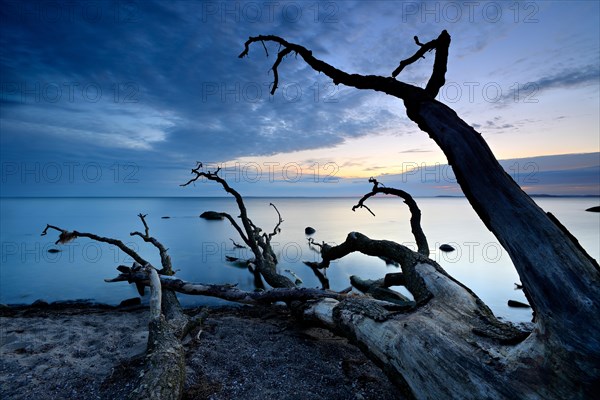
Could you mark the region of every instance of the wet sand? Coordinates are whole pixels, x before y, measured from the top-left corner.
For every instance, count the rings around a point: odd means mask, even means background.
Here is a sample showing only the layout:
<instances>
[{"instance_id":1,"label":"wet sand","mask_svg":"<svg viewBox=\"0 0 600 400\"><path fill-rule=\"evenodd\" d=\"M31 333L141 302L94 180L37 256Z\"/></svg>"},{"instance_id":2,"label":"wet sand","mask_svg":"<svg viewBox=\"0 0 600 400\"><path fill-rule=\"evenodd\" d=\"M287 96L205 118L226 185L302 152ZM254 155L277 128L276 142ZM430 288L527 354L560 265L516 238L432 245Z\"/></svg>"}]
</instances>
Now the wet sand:
<instances>
[{"instance_id":1,"label":"wet sand","mask_svg":"<svg viewBox=\"0 0 600 400\"><path fill-rule=\"evenodd\" d=\"M397 390L379 369L346 340L320 328L301 324L281 308L228 307L203 309L208 314L203 324L184 339L187 363L185 399L197 399L398 399ZM146 347L148 313L146 308L110 309L95 306L72 306L55 309L49 308L0 309L0 399L86 399L121 398L127 391L134 366L140 363ZM191 314L198 314L198 310L186 310Z\"/></svg>"}]
</instances>

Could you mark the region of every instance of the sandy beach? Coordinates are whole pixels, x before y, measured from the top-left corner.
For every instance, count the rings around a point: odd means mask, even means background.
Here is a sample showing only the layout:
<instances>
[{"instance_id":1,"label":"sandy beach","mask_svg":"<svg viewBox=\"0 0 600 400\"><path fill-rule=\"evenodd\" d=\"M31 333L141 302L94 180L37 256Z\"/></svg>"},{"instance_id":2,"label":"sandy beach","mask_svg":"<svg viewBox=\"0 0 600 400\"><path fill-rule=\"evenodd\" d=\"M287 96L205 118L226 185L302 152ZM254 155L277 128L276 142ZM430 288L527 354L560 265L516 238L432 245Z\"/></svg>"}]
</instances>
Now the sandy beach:
<instances>
[{"instance_id":1,"label":"sandy beach","mask_svg":"<svg viewBox=\"0 0 600 400\"><path fill-rule=\"evenodd\" d=\"M189 314L206 313L204 323L184 339L187 363L185 399L397 399L397 390L388 380L382 371L346 340L320 328L302 325L282 308L230 307L186 310ZM146 346L148 316L145 307L109 308L99 306L71 305L58 307L4 308L0 310L0 398L7 399L87 399L122 398L127 392L133 366L141 362Z\"/></svg>"}]
</instances>

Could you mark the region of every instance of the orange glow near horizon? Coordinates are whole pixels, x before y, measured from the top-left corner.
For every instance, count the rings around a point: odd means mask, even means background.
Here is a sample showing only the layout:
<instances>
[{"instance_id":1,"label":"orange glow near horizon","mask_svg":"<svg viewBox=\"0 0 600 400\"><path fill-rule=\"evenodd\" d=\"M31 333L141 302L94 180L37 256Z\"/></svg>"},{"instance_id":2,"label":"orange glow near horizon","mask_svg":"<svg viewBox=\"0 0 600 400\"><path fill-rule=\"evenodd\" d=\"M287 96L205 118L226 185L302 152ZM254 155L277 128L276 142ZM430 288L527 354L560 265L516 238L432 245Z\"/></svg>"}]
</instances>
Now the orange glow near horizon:
<instances>
[{"instance_id":1,"label":"orange glow near horizon","mask_svg":"<svg viewBox=\"0 0 600 400\"><path fill-rule=\"evenodd\" d=\"M447 165L447 158L432 141L419 135L409 135L377 134L348 140L343 143L329 149L315 149L257 157L244 157L225 163L231 165L237 163L241 165L250 164L262 168L265 173L269 168L277 173L287 168L289 175L301 170L304 177L311 175L325 179L334 177L349 179L362 179L387 175L407 173L417 168L432 168L437 165ZM567 151L555 153L532 146L525 146L518 148L506 149L501 146L495 146L492 142L491 147L498 160L517 159L524 158L589 153L590 151L569 152Z\"/></svg>"},{"instance_id":2,"label":"orange glow near horizon","mask_svg":"<svg viewBox=\"0 0 600 400\"><path fill-rule=\"evenodd\" d=\"M402 136L395 135L372 135L348 140L341 144L331 148L306 150L263 157L245 157L234 160L230 163L253 163L278 170L286 167L293 168L300 168L307 173L317 174L322 177L331 176L349 179L404 173L412 170L420 166L424 163L428 166L438 164L446 164L445 156L431 141L424 150L419 149L424 145L413 135Z\"/></svg>"}]
</instances>

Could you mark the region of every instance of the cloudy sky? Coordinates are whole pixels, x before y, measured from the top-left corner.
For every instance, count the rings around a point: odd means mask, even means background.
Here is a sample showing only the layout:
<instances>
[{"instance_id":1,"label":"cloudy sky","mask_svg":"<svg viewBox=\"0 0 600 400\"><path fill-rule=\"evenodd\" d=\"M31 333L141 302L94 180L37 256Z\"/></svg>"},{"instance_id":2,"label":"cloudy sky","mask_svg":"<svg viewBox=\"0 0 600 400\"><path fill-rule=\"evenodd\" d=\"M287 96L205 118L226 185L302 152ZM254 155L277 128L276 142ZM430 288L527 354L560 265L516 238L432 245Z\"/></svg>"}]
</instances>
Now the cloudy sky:
<instances>
[{"instance_id":1,"label":"cloudy sky","mask_svg":"<svg viewBox=\"0 0 600 400\"><path fill-rule=\"evenodd\" d=\"M247 195L352 195L365 192L366 178L377 175L383 181L411 184L415 195L460 194L446 167L444 154L406 116L402 101L382 94L336 86L291 55L280 65L280 88L273 97L269 93L276 46L267 44L268 59L261 45L252 46L248 59L237 58L248 36L272 33L311 49L314 55L348 72L389 76L401 60L415 52L414 35L427 42L446 29L452 37L446 85L438 98L484 135L494 152L520 184L532 193L575 194L600 194L600 141L599 137L600 9L597 1L454 2L346 1L280 1L224 2L122 0L67 2L2 1L0 32L0 135L2 170L2 196L194 196L223 194L214 185L180 188L196 161L225 167L228 178ZM431 70L433 54L404 70L397 79L424 86Z\"/></svg>"}]
</instances>

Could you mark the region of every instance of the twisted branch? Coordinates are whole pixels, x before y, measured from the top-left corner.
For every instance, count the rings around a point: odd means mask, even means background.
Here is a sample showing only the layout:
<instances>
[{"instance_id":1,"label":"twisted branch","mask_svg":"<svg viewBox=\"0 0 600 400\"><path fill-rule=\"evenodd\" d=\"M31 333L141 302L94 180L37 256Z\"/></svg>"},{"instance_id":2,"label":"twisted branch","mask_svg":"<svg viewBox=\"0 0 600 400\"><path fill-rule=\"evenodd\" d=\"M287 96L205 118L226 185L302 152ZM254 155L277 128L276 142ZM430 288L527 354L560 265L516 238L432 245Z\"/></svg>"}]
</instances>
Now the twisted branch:
<instances>
[{"instance_id":1,"label":"twisted branch","mask_svg":"<svg viewBox=\"0 0 600 400\"><path fill-rule=\"evenodd\" d=\"M143 234L137 231L131 232L129 236L138 236L142 238L145 242L150 243L158 249L160 255L162 268L159 272L165 275L173 275L174 273L172 268L172 264L171 259L167 252L168 250L163 245L163 244L153 237L149 236L149 227L145 219L145 217L148 215L139 213L138 216L141 220L143 224L145 229L145 233Z\"/></svg>"},{"instance_id":2,"label":"twisted branch","mask_svg":"<svg viewBox=\"0 0 600 400\"><path fill-rule=\"evenodd\" d=\"M415 62L421 58L425 58L424 56L426 52L430 52L435 49L436 53L432 74L425 89L426 92L433 97L437 96L438 92L445 82L445 75L447 68L448 51L450 43L450 36L445 29L439 36L438 38L424 44L420 42L417 36L414 36L415 43L421 48L412 56L401 61L399 65L392 73L392 77L394 78L407 66Z\"/></svg>"},{"instance_id":3,"label":"twisted branch","mask_svg":"<svg viewBox=\"0 0 600 400\"><path fill-rule=\"evenodd\" d=\"M236 285L226 284L220 285L212 284L194 283L170 277L163 276L159 276L161 285L164 289L168 289L190 295L201 295L219 298L245 304L270 304L279 301L289 302L296 301L303 301L327 298L339 300L344 299L344 295L333 291L307 288L277 288L264 291L246 291L238 289ZM111 279L105 279L105 281L110 283L115 282L130 281L146 285L150 285L150 278L147 272L143 270L131 270L120 274L116 277Z\"/></svg>"},{"instance_id":4,"label":"twisted branch","mask_svg":"<svg viewBox=\"0 0 600 400\"><path fill-rule=\"evenodd\" d=\"M239 54L239 58L245 58L249 53L250 44L260 41L266 51L265 41L279 44L283 49L279 53L271 69L274 74L274 80L271 90L272 96L278 88L279 78L278 68L285 56L293 52L302 57L307 64L317 72L321 72L331 78L336 85L340 84L361 89L370 89L383 92L405 100L417 100L424 97L434 98L445 82L446 66L450 41L450 35L444 30L439 37L425 44L420 43L416 36L415 41L421 48L411 57L401 62L399 67L393 72L392 77L386 77L371 75L350 74L338 69L327 63L314 57L311 51L303 46L289 42L278 36L272 35L262 35L251 37L245 42L243 51ZM423 57L424 53L436 49L436 54L432 74L424 90L415 86L394 79L404 67Z\"/></svg>"},{"instance_id":5,"label":"twisted branch","mask_svg":"<svg viewBox=\"0 0 600 400\"><path fill-rule=\"evenodd\" d=\"M333 80L334 84L342 84L360 89L370 89L383 92L404 99L415 99L424 97L426 95L423 89L398 81L391 77L386 77L371 75L350 74L314 57L311 51L303 46L289 42L278 36L272 35L260 35L255 37L251 37L245 42L244 49L239 55L239 58L245 58L249 53L250 44L257 42L273 42L278 44L285 49L280 51L276 60L272 68L275 80L270 93L274 94L278 86L279 75L278 68L284 56L292 52L298 55L313 69L318 72L322 72Z\"/></svg>"},{"instance_id":6,"label":"twisted branch","mask_svg":"<svg viewBox=\"0 0 600 400\"><path fill-rule=\"evenodd\" d=\"M276 206L272 203L268 204L273 207L277 213L278 217L278 221L276 225L273 230L273 232L267 235L267 240L270 241L276 234L281 232L281 230L280 226L283 221L283 220L279 211Z\"/></svg>"},{"instance_id":7,"label":"twisted branch","mask_svg":"<svg viewBox=\"0 0 600 400\"><path fill-rule=\"evenodd\" d=\"M284 287L289 288L296 286L289 278L279 274L276 270L277 258L271 247L270 242L273 236L280 232L280 226L283 220L279 211L274 204L270 204L276 211L278 215L278 221L274 228L272 233L265 233L261 235L262 229L254 224L248 216L247 210L242 197L235 189L231 188L227 182L218 175L220 168L213 172L206 172L202 171L203 166L201 162L198 162L196 167L191 171L194 177L180 186L187 186L192 183L203 177L209 180L218 182L224 189L228 193L234 196L240 212L240 218L243 226L243 230L228 213L220 213L223 217L227 218L238 232L246 245L250 248L255 256L255 261L257 269L267 282L270 285L274 287Z\"/></svg>"},{"instance_id":8,"label":"twisted branch","mask_svg":"<svg viewBox=\"0 0 600 400\"><path fill-rule=\"evenodd\" d=\"M49 228L60 232L59 238L54 244L65 244L79 237L83 237L91 239L95 241L110 244L115 246L134 259L138 263L143 266L152 265L136 252L119 240L111 238L99 236L91 233L72 231L68 231L53 225L47 224L46 228L42 232L41 236L45 236L48 232Z\"/></svg>"},{"instance_id":9,"label":"twisted branch","mask_svg":"<svg viewBox=\"0 0 600 400\"><path fill-rule=\"evenodd\" d=\"M219 166L215 172L207 172L201 171L204 165L200 162L197 162L196 168L192 169L191 173L196 175L186 183L179 185L183 187L187 186L203 177L209 180L218 182L226 192L232 195L235 199L241 214L240 217L244 226L245 233L233 218L228 213L220 213L223 217L227 218L245 243L253 250L255 250L255 246L253 246L249 238L253 236L254 233L250 222L247 216L247 212L241 196L237 191L230 187L226 181L218 175L221 169Z\"/></svg>"},{"instance_id":10,"label":"twisted branch","mask_svg":"<svg viewBox=\"0 0 600 400\"><path fill-rule=\"evenodd\" d=\"M399 263L404 274L406 288L410 291L414 298L417 305L425 304L432 296L425 283L421 277L414 270L415 265L419 262L423 262L432 265L442 273L447 274L431 260L413 251L407 247L392 241L384 240L373 240L358 232L350 232L343 243L335 246L326 245L322 247L321 252L322 260L321 265L328 264L332 261L342 258L351 253L356 252L371 256L383 256Z\"/></svg>"},{"instance_id":11,"label":"twisted branch","mask_svg":"<svg viewBox=\"0 0 600 400\"><path fill-rule=\"evenodd\" d=\"M429 257L430 252L427 240L421 226L421 212L414 198L408 193L399 189L378 186L381 184L376 179L371 177L368 182L373 183L373 187L371 191L363 196L356 205L352 207L353 212L358 208L366 208L374 217L375 215L373 211L364 204L367 199L374 196L379 193L401 197L407 205L411 213L410 223L412 232L415 238L417 244L418 252L426 257Z\"/></svg>"}]
</instances>

